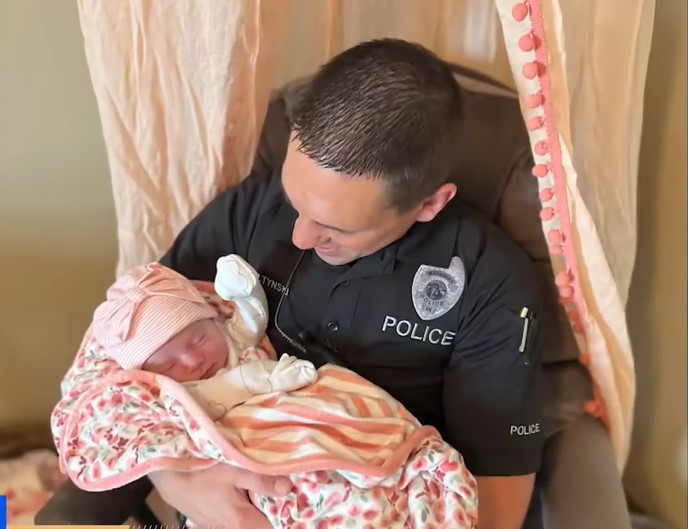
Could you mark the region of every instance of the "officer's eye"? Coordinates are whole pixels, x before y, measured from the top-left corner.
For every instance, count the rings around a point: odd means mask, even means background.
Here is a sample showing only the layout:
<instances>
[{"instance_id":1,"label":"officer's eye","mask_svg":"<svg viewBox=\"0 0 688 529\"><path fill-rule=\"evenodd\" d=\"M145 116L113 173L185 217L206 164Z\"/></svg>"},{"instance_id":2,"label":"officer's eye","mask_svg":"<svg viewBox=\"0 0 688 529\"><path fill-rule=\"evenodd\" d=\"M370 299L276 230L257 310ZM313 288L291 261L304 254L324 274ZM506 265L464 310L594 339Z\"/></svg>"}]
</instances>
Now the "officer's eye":
<instances>
[{"instance_id":1,"label":"officer's eye","mask_svg":"<svg viewBox=\"0 0 688 529\"><path fill-rule=\"evenodd\" d=\"M322 223L315 221L313 221L313 223L325 229L330 232L345 235L350 235L356 233L355 231L348 230L344 230L328 224Z\"/></svg>"},{"instance_id":2,"label":"officer's eye","mask_svg":"<svg viewBox=\"0 0 688 529\"><path fill-rule=\"evenodd\" d=\"M331 228L327 228L332 232L341 235L352 235L356 232L350 231L348 231L332 227L329 227Z\"/></svg>"}]
</instances>

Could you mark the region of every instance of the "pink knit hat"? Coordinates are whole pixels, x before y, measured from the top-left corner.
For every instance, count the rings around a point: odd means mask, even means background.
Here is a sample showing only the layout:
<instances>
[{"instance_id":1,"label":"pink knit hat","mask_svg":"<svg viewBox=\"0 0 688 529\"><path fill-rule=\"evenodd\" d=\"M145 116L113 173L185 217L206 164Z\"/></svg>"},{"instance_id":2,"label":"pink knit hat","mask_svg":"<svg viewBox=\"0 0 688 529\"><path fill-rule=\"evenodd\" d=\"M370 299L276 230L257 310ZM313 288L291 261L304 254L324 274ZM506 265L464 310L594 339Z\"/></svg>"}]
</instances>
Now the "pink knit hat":
<instances>
[{"instance_id":1,"label":"pink knit hat","mask_svg":"<svg viewBox=\"0 0 688 529\"><path fill-rule=\"evenodd\" d=\"M216 317L217 313L205 300L189 280L172 270L156 263L135 267L117 280L107 291L107 299L94 312L92 331L95 338L109 356L125 369L139 369L153 353L186 327L199 320Z\"/></svg>"}]
</instances>

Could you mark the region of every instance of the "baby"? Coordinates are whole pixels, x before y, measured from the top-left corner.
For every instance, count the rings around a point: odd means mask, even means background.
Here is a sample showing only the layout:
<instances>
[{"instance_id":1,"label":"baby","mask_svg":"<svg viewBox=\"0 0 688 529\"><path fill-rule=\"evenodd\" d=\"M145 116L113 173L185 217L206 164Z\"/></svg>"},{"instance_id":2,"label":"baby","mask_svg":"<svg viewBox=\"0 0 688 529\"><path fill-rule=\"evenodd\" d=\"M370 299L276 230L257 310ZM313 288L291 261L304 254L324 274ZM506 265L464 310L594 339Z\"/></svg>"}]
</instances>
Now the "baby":
<instances>
[{"instance_id":1,"label":"baby","mask_svg":"<svg viewBox=\"0 0 688 529\"><path fill-rule=\"evenodd\" d=\"M239 257L227 256L218 261L215 290L226 303L204 296L211 286L193 283L157 263L133 269L108 290L107 299L97 310L85 344L63 384L66 406L59 404L51 419L62 466L78 487L95 491L121 486L160 468L195 470L220 462L261 474L289 476L293 489L280 499L252 493L249 500L268 518L273 527L319 527L337 519L355 527L473 527L476 514L476 484L464 466L460 454L442 441L436 429L424 426L386 392L343 367L325 365L317 372L311 363L283 355L279 361L261 360L259 343L265 333L267 318L265 298L256 272ZM190 394L216 423L197 416L197 406L188 407ZM157 373L123 372L110 362L102 362L105 354L127 369L141 369ZM266 393L296 390L286 395Z\"/></svg>"},{"instance_id":2,"label":"baby","mask_svg":"<svg viewBox=\"0 0 688 529\"><path fill-rule=\"evenodd\" d=\"M267 317L266 299L255 270L239 256L229 255L218 260L215 288L219 296L234 305L233 315L227 320L207 303L193 283L173 270L156 263L134 268L118 279L107 291L107 299L95 310L92 328L93 335L109 356L125 369L140 369L166 376L183 384L213 420L219 419L232 408L246 401L254 395L278 391L290 391L312 384L317 378L317 372L312 363L285 354L277 361L269 359L263 348L271 347L264 340ZM264 360L240 361L249 352L256 352Z\"/></svg>"}]
</instances>

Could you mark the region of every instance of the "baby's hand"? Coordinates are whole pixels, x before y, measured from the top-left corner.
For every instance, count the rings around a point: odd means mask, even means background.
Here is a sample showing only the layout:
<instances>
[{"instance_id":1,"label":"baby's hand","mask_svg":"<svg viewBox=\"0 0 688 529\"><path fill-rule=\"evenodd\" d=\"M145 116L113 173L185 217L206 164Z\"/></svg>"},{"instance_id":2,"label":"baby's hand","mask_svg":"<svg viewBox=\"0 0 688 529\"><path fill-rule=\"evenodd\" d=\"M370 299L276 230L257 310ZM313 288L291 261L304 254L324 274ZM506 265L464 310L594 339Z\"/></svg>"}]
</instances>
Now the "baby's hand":
<instances>
[{"instance_id":1,"label":"baby's hand","mask_svg":"<svg viewBox=\"0 0 688 529\"><path fill-rule=\"evenodd\" d=\"M217 271L214 286L218 295L225 300L240 299L251 296L258 284L258 276L256 272L244 259L239 256L234 254L220 257L217 262Z\"/></svg>"},{"instance_id":2,"label":"baby's hand","mask_svg":"<svg viewBox=\"0 0 688 529\"><path fill-rule=\"evenodd\" d=\"M283 354L279 361L266 360L248 362L240 366L243 380L248 390L255 394L263 394L278 391L292 391L314 383L317 379L317 370L311 362L305 360L301 360L287 354Z\"/></svg>"}]
</instances>

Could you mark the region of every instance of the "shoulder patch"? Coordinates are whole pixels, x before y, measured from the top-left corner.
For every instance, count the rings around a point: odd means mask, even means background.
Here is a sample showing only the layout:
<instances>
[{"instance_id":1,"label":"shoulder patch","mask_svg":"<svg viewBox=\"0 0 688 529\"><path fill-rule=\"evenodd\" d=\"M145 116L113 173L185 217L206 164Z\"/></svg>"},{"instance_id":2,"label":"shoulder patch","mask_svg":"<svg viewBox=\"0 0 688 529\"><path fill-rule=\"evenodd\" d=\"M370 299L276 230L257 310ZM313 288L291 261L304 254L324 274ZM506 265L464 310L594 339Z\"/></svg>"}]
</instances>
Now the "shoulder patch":
<instances>
[{"instance_id":1,"label":"shoulder patch","mask_svg":"<svg viewBox=\"0 0 688 529\"><path fill-rule=\"evenodd\" d=\"M462 295L465 285L465 267L460 257L456 256L451 259L449 267L443 268L426 265L421 265L415 274L412 286L412 298L414 307L419 317L426 321L441 317L454 307Z\"/></svg>"}]
</instances>

